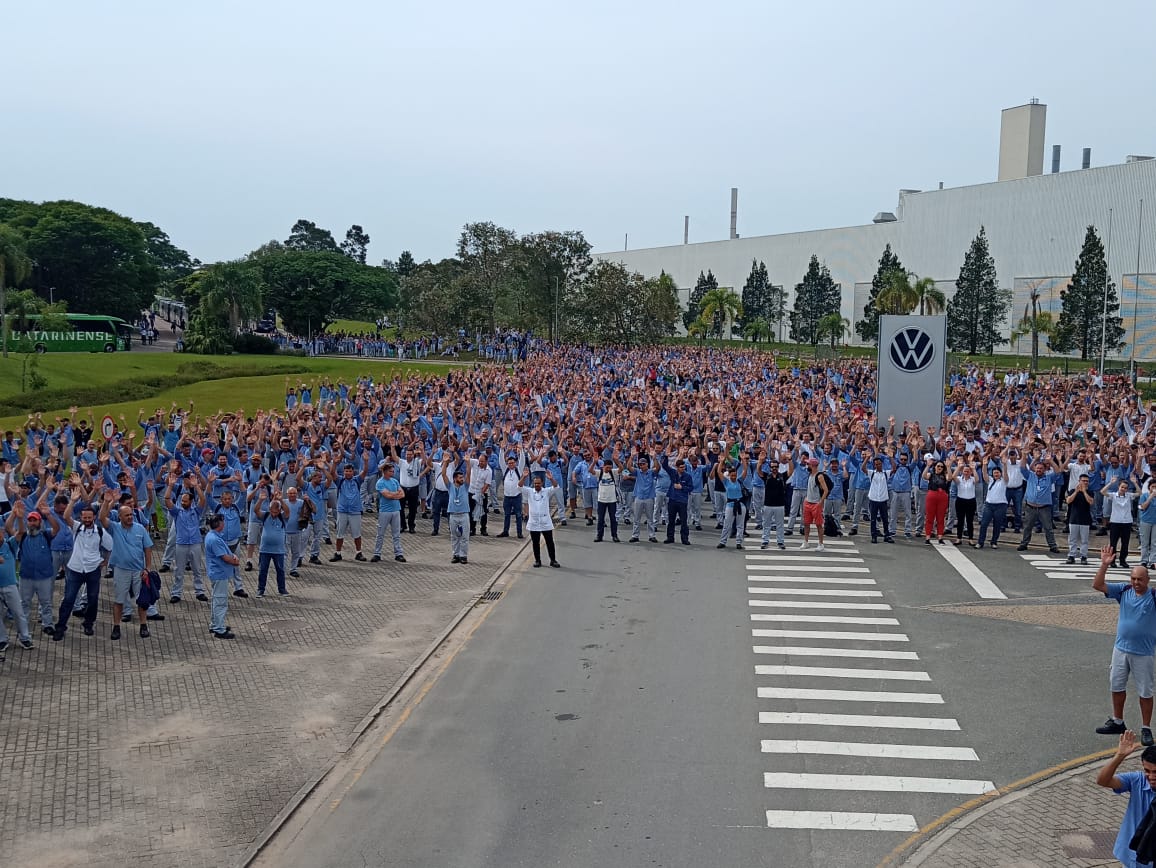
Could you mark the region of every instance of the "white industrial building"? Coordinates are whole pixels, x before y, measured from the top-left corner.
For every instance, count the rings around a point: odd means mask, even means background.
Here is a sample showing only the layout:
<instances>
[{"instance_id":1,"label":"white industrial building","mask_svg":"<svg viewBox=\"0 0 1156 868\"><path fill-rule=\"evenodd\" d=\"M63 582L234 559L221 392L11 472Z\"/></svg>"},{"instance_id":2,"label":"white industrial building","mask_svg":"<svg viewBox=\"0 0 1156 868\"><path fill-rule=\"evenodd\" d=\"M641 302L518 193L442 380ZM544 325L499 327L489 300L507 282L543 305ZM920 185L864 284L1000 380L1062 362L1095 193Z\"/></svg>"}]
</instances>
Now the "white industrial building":
<instances>
[{"instance_id":1,"label":"white industrial building","mask_svg":"<svg viewBox=\"0 0 1156 868\"><path fill-rule=\"evenodd\" d=\"M663 270L677 282L684 307L700 272L711 269L720 284L741 291L754 259L765 261L772 283L786 288L788 310L793 303L793 288L801 279L813 254L826 264L843 291L842 314L854 323L861 319L880 256L888 242L905 268L921 277L932 277L950 299L966 252L981 226L985 227L1001 288L1014 290L1007 331L1021 319L1032 286L1043 291L1042 309L1060 315L1060 292L1069 281L1089 224L1095 225L1106 245L1111 208L1110 274L1117 286L1127 341L1138 335L1135 359L1156 360L1156 159L1131 155L1125 163L1060 172L1058 146L1053 152L1052 173L1043 173L1045 106L1035 101L1003 111L997 182L927 191L901 190L895 213L880 213L867 225L743 238L735 234L736 192L732 191L732 236L729 240L595 254L600 258L617 261L649 277ZM1131 358L1131 343L1117 357ZM1083 165L1088 167L1091 153L1083 151Z\"/></svg>"}]
</instances>

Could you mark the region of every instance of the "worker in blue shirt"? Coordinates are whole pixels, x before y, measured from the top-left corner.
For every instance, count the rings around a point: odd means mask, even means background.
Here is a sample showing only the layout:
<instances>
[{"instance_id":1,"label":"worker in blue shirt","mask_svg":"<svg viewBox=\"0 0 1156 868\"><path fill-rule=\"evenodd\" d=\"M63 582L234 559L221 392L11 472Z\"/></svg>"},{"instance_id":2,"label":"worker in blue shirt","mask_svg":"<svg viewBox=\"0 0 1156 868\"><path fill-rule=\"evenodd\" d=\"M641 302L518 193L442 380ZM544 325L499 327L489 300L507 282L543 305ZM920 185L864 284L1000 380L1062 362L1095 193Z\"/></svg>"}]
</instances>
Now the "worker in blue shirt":
<instances>
[{"instance_id":1,"label":"worker in blue shirt","mask_svg":"<svg viewBox=\"0 0 1156 868\"><path fill-rule=\"evenodd\" d=\"M913 477L908 453L900 452L888 476L888 486L891 493L890 514L890 527L887 534L894 537L898 524L898 515L901 511L904 516L904 534L906 538L912 538L912 499Z\"/></svg>"},{"instance_id":2,"label":"worker in blue shirt","mask_svg":"<svg viewBox=\"0 0 1156 868\"><path fill-rule=\"evenodd\" d=\"M1051 553L1060 553L1055 538L1052 511L1053 489L1062 469L1060 464L1054 458L1047 464L1041 459L1037 459L1029 470L1026 456L1021 459L1021 467L1025 481L1024 486L1024 506L1023 535L1017 551L1025 551L1032 538L1033 530L1037 521L1041 523ZM1050 463L1053 469L1047 469Z\"/></svg>"},{"instance_id":3,"label":"worker in blue shirt","mask_svg":"<svg viewBox=\"0 0 1156 868\"><path fill-rule=\"evenodd\" d=\"M692 480L686 470L686 462L679 454L672 469L664 455L661 459L662 466L670 478L669 501L669 515L665 543L671 545L674 541L674 532L676 521L680 523L681 544L690 545L687 518L687 507Z\"/></svg>"},{"instance_id":4,"label":"worker in blue shirt","mask_svg":"<svg viewBox=\"0 0 1156 868\"><path fill-rule=\"evenodd\" d=\"M628 542L638 542L643 526L647 526L649 542L657 542L655 516L656 473L651 467L649 458L645 455L631 458L627 468L631 468L635 479L634 498L632 508L632 535Z\"/></svg>"}]
</instances>

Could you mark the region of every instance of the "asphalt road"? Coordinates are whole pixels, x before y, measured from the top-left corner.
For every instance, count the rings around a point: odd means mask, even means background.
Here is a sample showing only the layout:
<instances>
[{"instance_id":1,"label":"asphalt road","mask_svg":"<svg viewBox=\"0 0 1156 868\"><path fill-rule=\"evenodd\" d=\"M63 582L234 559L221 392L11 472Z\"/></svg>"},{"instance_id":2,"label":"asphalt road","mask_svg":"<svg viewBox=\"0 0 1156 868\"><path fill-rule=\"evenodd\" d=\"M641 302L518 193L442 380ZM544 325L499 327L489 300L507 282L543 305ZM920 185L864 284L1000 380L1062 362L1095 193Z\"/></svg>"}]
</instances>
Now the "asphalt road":
<instances>
[{"instance_id":1,"label":"asphalt road","mask_svg":"<svg viewBox=\"0 0 1156 868\"><path fill-rule=\"evenodd\" d=\"M863 536L847 538L824 554L796 552L794 536L787 552L716 550L714 534L695 534L693 547L594 543L586 528L560 530L561 570L528 569L508 590L428 694L341 799L321 806L276 862L300 866L509 866L871 866L919 828L992 787L1002 787L1052 765L1112 746L1091 731L1106 715L1105 677L1112 637L1099 633L944 612L938 605L977 602L976 594L937 552L915 542L871 546ZM996 552L966 552L1008 596L1028 601L1062 594L1095 608L1084 582L1050 578L1008 546ZM853 618L854 623L794 619Z\"/></svg>"}]
</instances>

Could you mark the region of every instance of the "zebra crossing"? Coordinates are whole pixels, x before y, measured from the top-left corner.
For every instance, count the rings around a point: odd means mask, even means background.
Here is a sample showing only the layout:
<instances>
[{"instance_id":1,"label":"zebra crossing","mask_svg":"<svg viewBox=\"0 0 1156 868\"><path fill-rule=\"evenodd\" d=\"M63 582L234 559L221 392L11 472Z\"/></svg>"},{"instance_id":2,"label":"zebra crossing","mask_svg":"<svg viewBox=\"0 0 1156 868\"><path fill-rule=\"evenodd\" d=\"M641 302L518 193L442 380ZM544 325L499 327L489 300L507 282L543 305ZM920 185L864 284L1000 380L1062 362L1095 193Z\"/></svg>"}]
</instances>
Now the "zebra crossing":
<instances>
[{"instance_id":1,"label":"zebra crossing","mask_svg":"<svg viewBox=\"0 0 1156 868\"><path fill-rule=\"evenodd\" d=\"M767 828L836 832L882 833L913 832L942 812L928 803L929 793L959 799L994 791L993 782L955 772L981 759L963 740L958 720L934 711L945 703L928 672L918 668L920 658L872 575L853 538L827 539L825 552L790 550L744 554L744 569L752 631L758 717L765 798L765 820Z\"/></svg>"},{"instance_id":2,"label":"zebra crossing","mask_svg":"<svg viewBox=\"0 0 1156 868\"><path fill-rule=\"evenodd\" d=\"M1033 567L1043 572L1047 578L1061 580L1077 580L1090 584L1099 566L1099 554L1090 550L1087 564L1081 564L1078 558L1075 564L1068 564L1065 556L1053 556L1043 553L1022 553L1019 555ZM1108 581L1128 582L1130 567L1109 568L1107 577ZM1133 551L1131 564L1140 564L1139 553Z\"/></svg>"}]
</instances>

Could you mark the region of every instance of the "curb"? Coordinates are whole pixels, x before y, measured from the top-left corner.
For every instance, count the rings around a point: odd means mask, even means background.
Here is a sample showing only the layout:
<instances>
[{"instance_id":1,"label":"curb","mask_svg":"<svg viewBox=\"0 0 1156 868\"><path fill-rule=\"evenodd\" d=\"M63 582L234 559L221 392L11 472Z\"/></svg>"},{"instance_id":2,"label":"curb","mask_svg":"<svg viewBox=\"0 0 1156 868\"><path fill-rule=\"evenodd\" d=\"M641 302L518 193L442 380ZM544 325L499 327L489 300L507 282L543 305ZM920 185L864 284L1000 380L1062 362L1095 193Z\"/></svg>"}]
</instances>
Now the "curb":
<instances>
[{"instance_id":1,"label":"curb","mask_svg":"<svg viewBox=\"0 0 1156 868\"><path fill-rule=\"evenodd\" d=\"M318 774L306 782L292 797L241 856L236 864L238 868L247 868L263 851L286 823L357 743L361 737L376 721L465 618L479 603L483 595L489 591L525 551L528 543L524 540L522 545L498 568L477 594L473 595L454 617L449 624L402 674L385 695L363 718L355 728L345 744L339 748L331 762Z\"/></svg>"},{"instance_id":2,"label":"curb","mask_svg":"<svg viewBox=\"0 0 1156 868\"><path fill-rule=\"evenodd\" d=\"M901 864L905 866L922 866L952 838L975 822L1004 806L1091 770L1115 754L1115 748L1079 757L1040 771L961 805L925 826L898 846L878 864L877 868L887 868Z\"/></svg>"}]
</instances>

